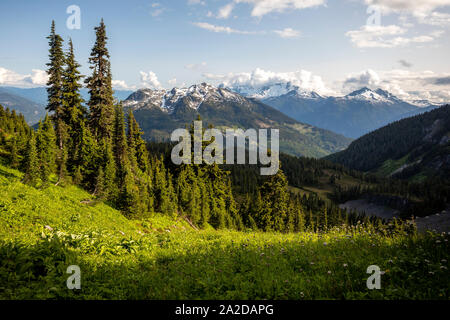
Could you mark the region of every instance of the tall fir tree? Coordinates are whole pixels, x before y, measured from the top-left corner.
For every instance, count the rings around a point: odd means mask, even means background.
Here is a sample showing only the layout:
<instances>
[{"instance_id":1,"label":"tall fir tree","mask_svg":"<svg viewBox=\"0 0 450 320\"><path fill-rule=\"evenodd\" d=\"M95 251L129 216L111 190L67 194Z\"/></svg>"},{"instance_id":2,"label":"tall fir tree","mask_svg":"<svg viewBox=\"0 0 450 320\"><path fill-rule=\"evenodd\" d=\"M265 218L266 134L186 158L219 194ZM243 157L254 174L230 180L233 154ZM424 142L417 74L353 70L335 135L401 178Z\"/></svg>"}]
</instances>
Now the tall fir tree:
<instances>
[{"instance_id":1,"label":"tall fir tree","mask_svg":"<svg viewBox=\"0 0 450 320\"><path fill-rule=\"evenodd\" d=\"M63 95L63 99L62 103L63 107L63 120L67 128L68 134L68 168L70 173L74 173L78 167L82 165L80 157L81 143L82 145L81 135L82 127L86 113L86 109L82 106L83 100L80 93L82 86L79 81L83 78L78 70L80 66L75 59L72 40L70 38L68 51L66 52L65 59L66 66L63 75L63 85L62 89Z\"/></svg>"},{"instance_id":2,"label":"tall fir tree","mask_svg":"<svg viewBox=\"0 0 450 320\"><path fill-rule=\"evenodd\" d=\"M92 75L85 80L86 85L89 90L90 98L88 104L90 109L89 120L90 127L96 138L105 138L109 139L113 136L114 113L114 104L111 69L109 58L110 58L108 50L106 46L107 43L106 28L102 18L100 25L95 28L96 34L96 40L89 59L90 67L92 71Z\"/></svg>"},{"instance_id":3,"label":"tall fir tree","mask_svg":"<svg viewBox=\"0 0 450 320\"><path fill-rule=\"evenodd\" d=\"M65 59L63 49L63 41L60 35L56 34L54 21L52 21L50 34L47 38L49 41L49 60L47 72L49 78L47 83L48 103L46 108L49 112L53 112L52 116L56 131L56 143L59 149L56 162L57 162L59 175L60 180L63 179L66 172L66 165L67 151L64 146L66 139L66 127L63 120L64 115L63 102L63 80Z\"/></svg>"}]
</instances>

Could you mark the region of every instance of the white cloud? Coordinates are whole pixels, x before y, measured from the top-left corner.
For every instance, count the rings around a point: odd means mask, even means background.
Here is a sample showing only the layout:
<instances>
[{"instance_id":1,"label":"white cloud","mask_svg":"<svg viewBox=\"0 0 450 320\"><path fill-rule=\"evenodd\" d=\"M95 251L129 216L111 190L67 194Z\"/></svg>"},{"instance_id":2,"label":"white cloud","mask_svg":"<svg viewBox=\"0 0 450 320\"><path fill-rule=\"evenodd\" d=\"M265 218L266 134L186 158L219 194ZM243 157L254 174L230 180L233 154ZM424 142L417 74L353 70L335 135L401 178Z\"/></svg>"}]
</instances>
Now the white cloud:
<instances>
[{"instance_id":1,"label":"white cloud","mask_svg":"<svg viewBox=\"0 0 450 320\"><path fill-rule=\"evenodd\" d=\"M427 24L435 26L443 27L448 26L450 25L450 14L437 12L432 12L427 14L417 15L417 18L420 23Z\"/></svg>"},{"instance_id":2,"label":"white cloud","mask_svg":"<svg viewBox=\"0 0 450 320\"><path fill-rule=\"evenodd\" d=\"M325 0L234 0L235 3L247 3L253 6L252 10L251 15L257 17L261 17L269 13L274 12L283 12L287 10L303 9L308 8L319 6L325 4Z\"/></svg>"},{"instance_id":3,"label":"white cloud","mask_svg":"<svg viewBox=\"0 0 450 320\"><path fill-rule=\"evenodd\" d=\"M301 34L300 31L295 30L291 28L286 28L282 30L275 30L274 32L280 36L280 37L285 38L298 38L300 35Z\"/></svg>"},{"instance_id":4,"label":"white cloud","mask_svg":"<svg viewBox=\"0 0 450 320\"><path fill-rule=\"evenodd\" d=\"M32 73L30 74L23 75L11 70L1 67L0 68L0 85L14 86L19 87L32 87L45 86L47 82L48 78L46 71L38 69L32 69Z\"/></svg>"},{"instance_id":5,"label":"white cloud","mask_svg":"<svg viewBox=\"0 0 450 320\"><path fill-rule=\"evenodd\" d=\"M130 86L123 80L112 80L112 85L114 89L123 90L134 90L135 88L135 86Z\"/></svg>"},{"instance_id":6,"label":"white cloud","mask_svg":"<svg viewBox=\"0 0 450 320\"><path fill-rule=\"evenodd\" d=\"M233 9L234 9L234 3L230 3L226 5L219 9L219 14L218 12L217 18L222 19L227 19L230 15L231 14Z\"/></svg>"},{"instance_id":7,"label":"white cloud","mask_svg":"<svg viewBox=\"0 0 450 320\"><path fill-rule=\"evenodd\" d=\"M156 89L158 89L162 88L161 84L158 79L156 75L153 71L146 72L140 71L141 82L141 86L144 87Z\"/></svg>"},{"instance_id":8,"label":"white cloud","mask_svg":"<svg viewBox=\"0 0 450 320\"><path fill-rule=\"evenodd\" d=\"M450 0L363 0L368 5L375 5L379 7L382 13L388 14L392 13L409 14L415 17L420 23L438 26L445 26L450 24L450 15L445 13L436 12L437 9L450 6Z\"/></svg>"},{"instance_id":9,"label":"white cloud","mask_svg":"<svg viewBox=\"0 0 450 320\"><path fill-rule=\"evenodd\" d=\"M218 33L237 34L258 34L255 32L245 31L233 29L229 27L219 26L204 22L195 22L194 25L200 28L210 31Z\"/></svg>"},{"instance_id":10,"label":"white cloud","mask_svg":"<svg viewBox=\"0 0 450 320\"><path fill-rule=\"evenodd\" d=\"M362 87L368 87L372 89L381 88L390 92L400 98L407 101L422 99L426 99L438 103L450 102L450 82L447 83L445 79L449 78L450 74L443 73L439 74L431 71L414 71L398 69L383 71L376 71L370 69L354 74L349 74L342 84L343 91L347 93Z\"/></svg>"},{"instance_id":11,"label":"white cloud","mask_svg":"<svg viewBox=\"0 0 450 320\"><path fill-rule=\"evenodd\" d=\"M438 8L448 6L450 5L450 0L365 0L366 5L376 5L380 7L384 12L408 12L413 14L418 15L431 12Z\"/></svg>"},{"instance_id":12,"label":"white cloud","mask_svg":"<svg viewBox=\"0 0 450 320\"><path fill-rule=\"evenodd\" d=\"M314 75L310 72L305 70L301 70L290 72L274 72L258 68L251 72L229 73L225 75L203 74L209 80L213 80L218 81L225 86L229 87L244 86L251 86L255 88L258 88L279 83L291 83L291 85L297 86L302 89L310 91L315 91L321 94L327 95L335 93L327 87L320 76Z\"/></svg>"},{"instance_id":13,"label":"white cloud","mask_svg":"<svg viewBox=\"0 0 450 320\"><path fill-rule=\"evenodd\" d=\"M442 32L433 32L428 35L409 37L401 36L407 32L407 29L394 25L384 26L370 25L366 25L357 30L346 32L346 36L350 37L351 42L357 47L362 48L390 48L407 45L413 43L419 43L430 42L434 40L442 34Z\"/></svg>"},{"instance_id":14,"label":"white cloud","mask_svg":"<svg viewBox=\"0 0 450 320\"><path fill-rule=\"evenodd\" d=\"M349 89L350 90L354 90L358 89L362 87L372 87L370 88L377 87L381 82L381 80L379 76L374 70L369 69L356 74L352 74L348 75L344 82L343 86Z\"/></svg>"}]
</instances>

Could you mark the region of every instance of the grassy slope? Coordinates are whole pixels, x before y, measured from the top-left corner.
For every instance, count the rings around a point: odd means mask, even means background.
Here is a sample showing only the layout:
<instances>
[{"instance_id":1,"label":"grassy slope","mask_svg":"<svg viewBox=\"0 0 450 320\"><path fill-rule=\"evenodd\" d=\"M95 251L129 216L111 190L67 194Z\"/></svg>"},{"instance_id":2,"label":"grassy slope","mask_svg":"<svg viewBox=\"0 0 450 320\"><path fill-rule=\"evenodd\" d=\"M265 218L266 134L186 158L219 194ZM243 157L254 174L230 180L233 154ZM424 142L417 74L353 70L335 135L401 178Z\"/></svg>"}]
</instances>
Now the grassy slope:
<instances>
[{"instance_id":1,"label":"grassy slope","mask_svg":"<svg viewBox=\"0 0 450 320\"><path fill-rule=\"evenodd\" d=\"M411 235L383 236L361 228L334 230L327 233L275 234L209 230L197 232L190 229L183 223L157 216L145 222L125 220L117 211L102 203L91 206L80 203L91 196L76 187L50 187L41 191L21 184L19 172L0 165L0 299L25 298L32 299L55 298L94 299L239 299L402 298L428 298L449 299L450 278L447 268L450 255L447 235ZM386 272L382 277L382 289L369 291L366 287L366 268L374 263ZM81 267L81 290L70 291L66 287L66 267L74 264ZM44 227L50 225L53 230Z\"/></svg>"},{"instance_id":2,"label":"grassy slope","mask_svg":"<svg viewBox=\"0 0 450 320\"><path fill-rule=\"evenodd\" d=\"M344 188L352 187L360 185L361 187L372 186L372 184L363 181L346 174L341 174L335 170L327 169L324 171L324 175L320 177L318 185L305 185L304 187L300 188L290 186L290 191L297 193L310 195L311 194L316 194L323 200L330 202L329 196L332 194L336 186L340 186ZM330 177L333 176L339 175L342 177L336 180L334 185L330 183Z\"/></svg>"}]
</instances>

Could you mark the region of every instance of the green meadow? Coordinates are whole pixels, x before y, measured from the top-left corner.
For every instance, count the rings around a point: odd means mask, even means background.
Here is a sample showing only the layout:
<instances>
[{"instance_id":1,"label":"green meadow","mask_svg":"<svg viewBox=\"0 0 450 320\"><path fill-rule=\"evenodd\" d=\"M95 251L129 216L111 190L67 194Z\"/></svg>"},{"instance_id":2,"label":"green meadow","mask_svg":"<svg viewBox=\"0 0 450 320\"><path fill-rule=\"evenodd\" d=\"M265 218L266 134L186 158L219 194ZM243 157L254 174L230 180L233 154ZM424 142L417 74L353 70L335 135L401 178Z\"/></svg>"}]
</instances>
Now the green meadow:
<instances>
[{"instance_id":1,"label":"green meadow","mask_svg":"<svg viewBox=\"0 0 450 320\"><path fill-rule=\"evenodd\" d=\"M448 234L417 233L413 224L393 221L390 225L378 226L363 223L352 226L335 227L325 232L271 233L206 229L199 231L192 229L187 222L156 214L146 220L130 220L104 202L97 201L87 192L75 186L63 187L53 185L40 189L21 183L22 173L0 165L0 299L296 299L449 299L450 278L448 268L450 253ZM68 290L66 283L68 276L67 267L75 264L81 269L81 289ZM382 271L380 289L369 290L366 285L369 265L378 265Z\"/></svg>"}]
</instances>

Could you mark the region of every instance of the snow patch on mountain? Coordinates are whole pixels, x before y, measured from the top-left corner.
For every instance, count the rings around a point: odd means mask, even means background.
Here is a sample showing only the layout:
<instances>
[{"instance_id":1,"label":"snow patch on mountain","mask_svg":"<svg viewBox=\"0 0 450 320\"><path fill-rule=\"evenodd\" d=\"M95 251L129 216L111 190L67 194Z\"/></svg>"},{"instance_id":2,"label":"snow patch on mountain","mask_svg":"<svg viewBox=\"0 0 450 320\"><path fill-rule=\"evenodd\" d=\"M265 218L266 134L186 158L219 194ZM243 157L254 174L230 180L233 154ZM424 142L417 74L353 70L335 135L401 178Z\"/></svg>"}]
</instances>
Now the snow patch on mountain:
<instances>
[{"instance_id":1,"label":"snow patch on mountain","mask_svg":"<svg viewBox=\"0 0 450 320\"><path fill-rule=\"evenodd\" d=\"M302 89L298 86L294 85L290 82L283 83L281 82L268 85L258 87L247 85L237 85L229 88L233 91L242 95L246 97L258 99L262 100L287 94L294 94L301 98L310 99L315 99L323 97L313 91Z\"/></svg>"},{"instance_id":2,"label":"snow patch on mountain","mask_svg":"<svg viewBox=\"0 0 450 320\"><path fill-rule=\"evenodd\" d=\"M132 94L123 102L123 106L135 110L145 108L158 107L163 111L169 113L173 113L180 101L190 108L196 110L206 101L211 102L220 102L224 101L235 102L244 102L245 99L238 94L234 93L227 89L223 88L218 88L206 83L193 85L187 88L174 88L170 90L166 90L162 89L156 90L146 88L138 90Z\"/></svg>"}]
</instances>

